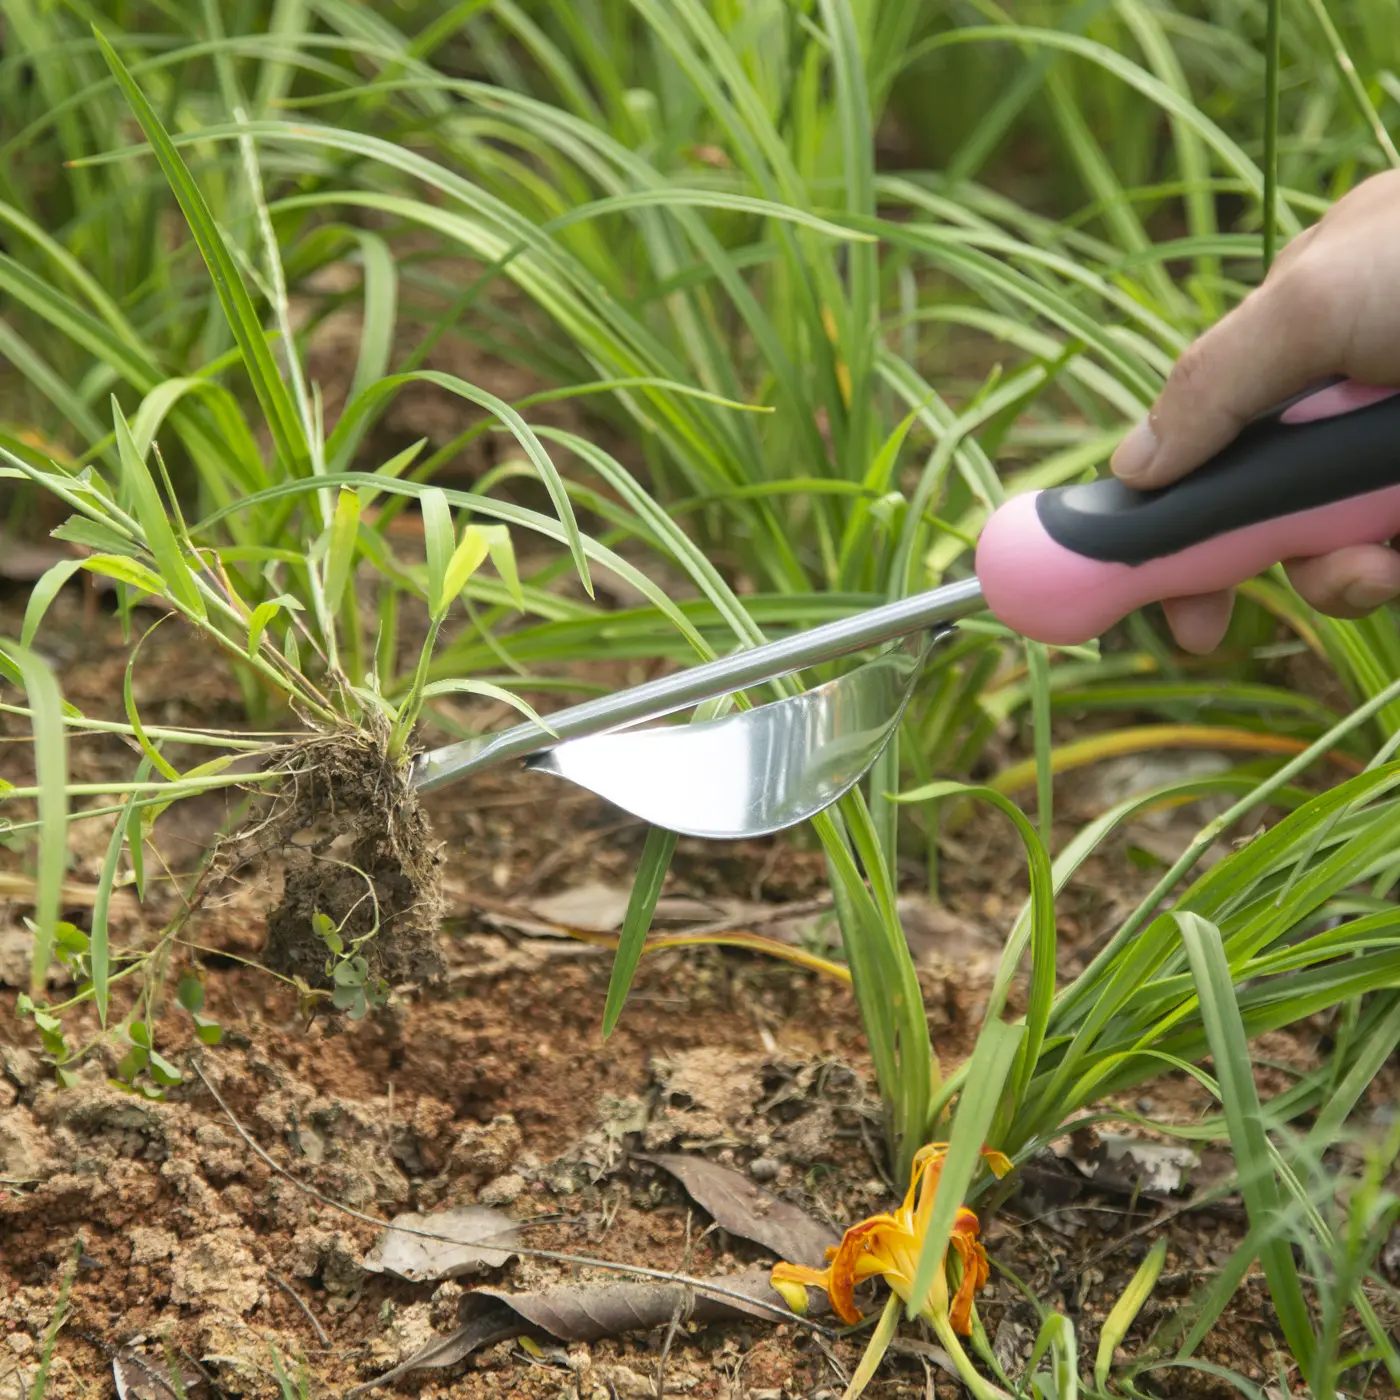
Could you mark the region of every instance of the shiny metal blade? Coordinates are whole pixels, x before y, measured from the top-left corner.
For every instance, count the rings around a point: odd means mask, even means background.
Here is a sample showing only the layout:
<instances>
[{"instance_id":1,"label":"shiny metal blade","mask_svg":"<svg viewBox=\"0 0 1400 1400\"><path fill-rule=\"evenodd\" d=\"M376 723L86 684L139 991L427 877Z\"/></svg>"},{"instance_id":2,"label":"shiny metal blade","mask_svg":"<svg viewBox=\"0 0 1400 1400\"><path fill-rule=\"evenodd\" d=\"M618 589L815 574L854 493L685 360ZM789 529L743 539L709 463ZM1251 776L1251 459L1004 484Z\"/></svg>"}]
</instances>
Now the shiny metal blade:
<instances>
[{"instance_id":1,"label":"shiny metal blade","mask_svg":"<svg viewBox=\"0 0 1400 1400\"><path fill-rule=\"evenodd\" d=\"M526 767L565 778L653 825L682 834L712 839L735 839L765 835L800 823L839 800L869 769L897 729L931 646L944 633L924 633L914 636L844 676L799 695L712 720L596 735L566 742L526 760Z\"/></svg>"},{"instance_id":2,"label":"shiny metal blade","mask_svg":"<svg viewBox=\"0 0 1400 1400\"><path fill-rule=\"evenodd\" d=\"M549 731L530 721L496 733L460 741L420 754L414 763L413 782L422 792L464 780L491 767L533 754L557 744L661 718L721 695L743 689L874 646L909 637L965 617L984 606L980 584L972 577L736 653L553 713L548 717Z\"/></svg>"}]
</instances>

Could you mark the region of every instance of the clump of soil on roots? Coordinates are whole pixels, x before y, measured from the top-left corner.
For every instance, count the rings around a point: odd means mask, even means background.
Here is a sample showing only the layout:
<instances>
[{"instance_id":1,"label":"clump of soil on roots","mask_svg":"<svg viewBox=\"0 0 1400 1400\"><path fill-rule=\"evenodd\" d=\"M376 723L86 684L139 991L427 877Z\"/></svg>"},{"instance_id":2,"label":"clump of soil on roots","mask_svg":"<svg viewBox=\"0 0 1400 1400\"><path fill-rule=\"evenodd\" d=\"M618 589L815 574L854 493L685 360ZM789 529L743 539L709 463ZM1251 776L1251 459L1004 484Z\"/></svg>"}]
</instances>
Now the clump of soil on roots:
<instances>
[{"instance_id":1,"label":"clump of soil on roots","mask_svg":"<svg viewBox=\"0 0 1400 1400\"><path fill-rule=\"evenodd\" d=\"M389 755L386 731L347 728L296 743L281 758L291 774L259 826L259 847L278 852L284 869L283 897L268 917L268 936L261 960L274 972L301 978L310 988L330 987L327 945L313 921L318 912L329 918L346 946L372 933L357 949L368 961L372 975L390 983L424 985L438 981L446 969L436 938L445 906L441 890L441 854L410 778L409 762Z\"/></svg>"}]
</instances>

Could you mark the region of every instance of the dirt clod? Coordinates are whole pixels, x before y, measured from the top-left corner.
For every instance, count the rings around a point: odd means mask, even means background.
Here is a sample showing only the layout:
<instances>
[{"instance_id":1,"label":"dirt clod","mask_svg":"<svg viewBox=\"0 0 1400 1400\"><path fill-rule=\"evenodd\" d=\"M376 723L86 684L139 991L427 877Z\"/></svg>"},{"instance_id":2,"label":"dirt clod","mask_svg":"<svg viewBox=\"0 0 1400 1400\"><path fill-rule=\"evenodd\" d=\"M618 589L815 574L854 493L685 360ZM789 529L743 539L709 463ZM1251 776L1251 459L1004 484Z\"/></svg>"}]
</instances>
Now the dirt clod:
<instances>
[{"instance_id":1,"label":"dirt clod","mask_svg":"<svg viewBox=\"0 0 1400 1400\"><path fill-rule=\"evenodd\" d=\"M170 1301L193 1309L245 1315L266 1300L264 1271L247 1248L225 1234L211 1233L178 1250L171 1268Z\"/></svg>"},{"instance_id":2,"label":"dirt clod","mask_svg":"<svg viewBox=\"0 0 1400 1400\"><path fill-rule=\"evenodd\" d=\"M347 950L354 945L369 964L373 976L394 984L432 985L446 970L436 939L443 908L439 857L406 763L389 755L386 733L355 730L314 739L295 746L286 759L289 796L266 823L267 832L280 847L286 863L281 901L269 916L267 942L261 958L272 969L322 989L333 985L327 941L317 927L318 914L329 920Z\"/></svg>"},{"instance_id":3,"label":"dirt clod","mask_svg":"<svg viewBox=\"0 0 1400 1400\"><path fill-rule=\"evenodd\" d=\"M509 1114L498 1114L487 1123L470 1125L460 1133L451 1151L450 1170L457 1179L466 1178L479 1186L508 1172L516 1164L522 1150L522 1135L515 1118Z\"/></svg>"}]
</instances>

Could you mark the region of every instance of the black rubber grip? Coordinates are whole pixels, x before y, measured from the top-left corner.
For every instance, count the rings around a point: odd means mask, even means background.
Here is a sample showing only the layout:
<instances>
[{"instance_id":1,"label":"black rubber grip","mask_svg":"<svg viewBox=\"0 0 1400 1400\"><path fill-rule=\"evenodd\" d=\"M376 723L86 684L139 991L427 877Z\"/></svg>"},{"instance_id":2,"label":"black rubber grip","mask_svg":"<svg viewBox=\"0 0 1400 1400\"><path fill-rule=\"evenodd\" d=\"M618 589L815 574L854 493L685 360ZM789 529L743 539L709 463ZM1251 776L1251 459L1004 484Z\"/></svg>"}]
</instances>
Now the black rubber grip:
<instances>
[{"instance_id":1,"label":"black rubber grip","mask_svg":"<svg viewBox=\"0 0 1400 1400\"><path fill-rule=\"evenodd\" d=\"M1231 444L1208 463L1167 488L1138 491L1109 476L1090 483L1044 490L1035 502L1042 526L1056 542L1079 555L1101 561L1141 565L1233 530L1340 501L1400 483L1400 393L1328 418L1288 425L1279 421L1288 408L1326 386L1317 386L1252 421Z\"/></svg>"}]
</instances>

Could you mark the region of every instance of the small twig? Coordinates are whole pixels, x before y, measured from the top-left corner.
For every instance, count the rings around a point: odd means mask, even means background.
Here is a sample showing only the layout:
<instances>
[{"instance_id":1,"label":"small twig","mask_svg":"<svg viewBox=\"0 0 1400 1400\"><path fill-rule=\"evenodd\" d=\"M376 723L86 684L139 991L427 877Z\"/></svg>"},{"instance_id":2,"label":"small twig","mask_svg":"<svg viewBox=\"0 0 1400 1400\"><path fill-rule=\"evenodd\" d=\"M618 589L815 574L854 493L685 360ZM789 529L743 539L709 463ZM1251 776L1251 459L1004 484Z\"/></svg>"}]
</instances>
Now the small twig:
<instances>
[{"instance_id":1,"label":"small twig","mask_svg":"<svg viewBox=\"0 0 1400 1400\"><path fill-rule=\"evenodd\" d=\"M1076 1272L1083 1272L1121 1249L1134 1239L1145 1234L1155 1234L1182 1216L1198 1211L1210 1210L1219 1201L1233 1194L1233 1177L1204 1191L1191 1200L1172 1208L1164 1209L1145 1222L1135 1227L1097 1251L1076 1268Z\"/></svg>"},{"instance_id":2,"label":"small twig","mask_svg":"<svg viewBox=\"0 0 1400 1400\"><path fill-rule=\"evenodd\" d=\"M619 1190L604 1205L599 1217L600 1221L600 1229L590 1240L591 1244L599 1245L610 1231L623 1202L625 1194Z\"/></svg>"},{"instance_id":3,"label":"small twig","mask_svg":"<svg viewBox=\"0 0 1400 1400\"><path fill-rule=\"evenodd\" d=\"M851 1378L850 1374L828 1342L835 1339L830 1334L826 1337L817 1337L817 1344L827 1363L831 1368L843 1390L849 1385Z\"/></svg>"},{"instance_id":4,"label":"small twig","mask_svg":"<svg viewBox=\"0 0 1400 1400\"><path fill-rule=\"evenodd\" d=\"M681 1322L693 1309L694 1297L690 1289L683 1289L678 1294L662 1345L658 1361L655 1382L655 1400L664 1400L665 1388L665 1371L670 1350ZM687 1207L683 1268L688 1274L692 1266L692 1240L691 1236L693 1212Z\"/></svg>"},{"instance_id":5,"label":"small twig","mask_svg":"<svg viewBox=\"0 0 1400 1400\"><path fill-rule=\"evenodd\" d=\"M804 1326L819 1338L836 1339L838 1333L784 1307L708 1280L678 1273L569 1253L531 1248L512 1242L510 1252L524 1256L636 1276L688 1287L748 1308L755 1308L790 1324ZM356 1210L330 1197L301 1181L273 1158L248 1132L204 1073L199 1061L191 1055L188 1064L219 1106L239 1136L262 1161L300 1192L348 1217L384 1230L390 1228L390 1222ZM420 1229L401 1223L391 1227L398 1233L441 1243L459 1244L458 1240L438 1232ZM529 1226L530 1221L515 1222L514 1228Z\"/></svg>"},{"instance_id":6,"label":"small twig","mask_svg":"<svg viewBox=\"0 0 1400 1400\"><path fill-rule=\"evenodd\" d=\"M329 1350L331 1346L329 1337L305 1300L300 1297L285 1278L275 1271L269 1270L268 1275L299 1307L312 1326L323 1348Z\"/></svg>"}]
</instances>

